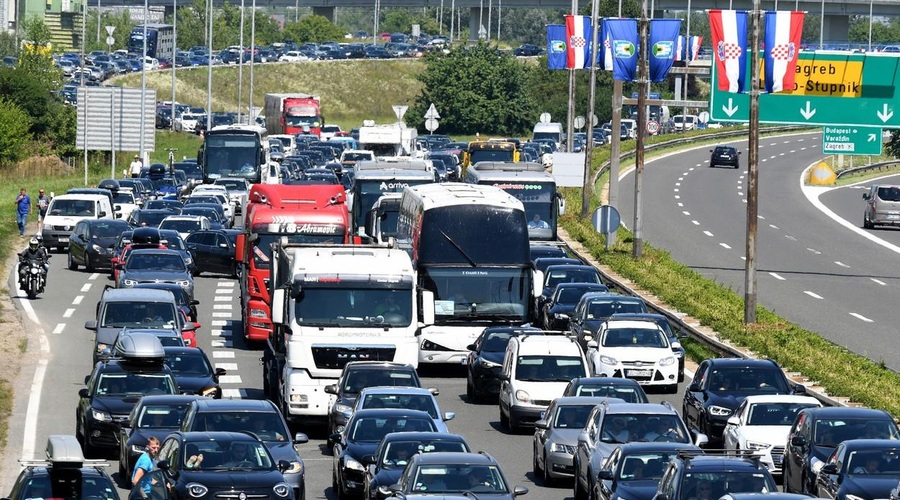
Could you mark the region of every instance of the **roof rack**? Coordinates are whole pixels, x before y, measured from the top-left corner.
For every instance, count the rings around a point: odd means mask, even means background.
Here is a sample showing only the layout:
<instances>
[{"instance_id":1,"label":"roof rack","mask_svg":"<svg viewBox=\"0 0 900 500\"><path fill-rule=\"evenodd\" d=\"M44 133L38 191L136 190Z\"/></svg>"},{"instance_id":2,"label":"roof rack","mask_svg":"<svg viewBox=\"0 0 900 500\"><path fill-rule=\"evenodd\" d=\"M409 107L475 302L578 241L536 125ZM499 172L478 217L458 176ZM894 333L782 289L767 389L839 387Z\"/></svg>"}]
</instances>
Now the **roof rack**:
<instances>
[{"instance_id":1,"label":"roof rack","mask_svg":"<svg viewBox=\"0 0 900 500\"><path fill-rule=\"evenodd\" d=\"M740 450L718 449L704 449L700 450L678 449L678 457L689 462L690 460L699 456L710 456L727 457L742 458L752 460L757 466L761 466L761 459L764 455L760 450Z\"/></svg>"},{"instance_id":2,"label":"roof rack","mask_svg":"<svg viewBox=\"0 0 900 500\"><path fill-rule=\"evenodd\" d=\"M69 435L49 435L45 450L46 460L19 460L20 464L26 467L46 467L79 469L87 465L95 467L108 467L110 464L102 460L90 460L84 458L81 447L75 436Z\"/></svg>"}]
</instances>

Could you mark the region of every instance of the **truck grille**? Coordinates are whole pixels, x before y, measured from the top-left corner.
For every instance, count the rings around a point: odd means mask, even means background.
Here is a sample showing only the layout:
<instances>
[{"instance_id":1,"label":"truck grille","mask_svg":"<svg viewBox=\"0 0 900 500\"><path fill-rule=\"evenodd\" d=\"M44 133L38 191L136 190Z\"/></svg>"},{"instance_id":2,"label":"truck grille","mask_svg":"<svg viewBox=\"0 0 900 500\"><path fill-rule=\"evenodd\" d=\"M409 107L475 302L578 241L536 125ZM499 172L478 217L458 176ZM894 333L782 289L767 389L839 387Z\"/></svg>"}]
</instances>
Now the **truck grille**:
<instances>
[{"instance_id":1,"label":"truck grille","mask_svg":"<svg viewBox=\"0 0 900 500\"><path fill-rule=\"evenodd\" d=\"M312 346L312 353L313 359L317 368L322 369L342 369L348 361L394 361L396 346L361 346L357 347L339 346Z\"/></svg>"}]
</instances>

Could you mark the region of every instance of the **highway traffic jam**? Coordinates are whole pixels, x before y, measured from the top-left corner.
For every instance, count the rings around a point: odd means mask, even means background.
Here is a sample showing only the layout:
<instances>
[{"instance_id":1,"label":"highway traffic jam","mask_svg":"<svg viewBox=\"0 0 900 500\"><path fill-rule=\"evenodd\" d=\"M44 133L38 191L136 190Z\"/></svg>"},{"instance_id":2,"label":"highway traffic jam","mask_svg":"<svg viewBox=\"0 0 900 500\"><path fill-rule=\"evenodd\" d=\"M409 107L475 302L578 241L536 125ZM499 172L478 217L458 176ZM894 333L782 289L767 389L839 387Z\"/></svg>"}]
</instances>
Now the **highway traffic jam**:
<instances>
[{"instance_id":1,"label":"highway traffic jam","mask_svg":"<svg viewBox=\"0 0 900 500\"><path fill-rule=\"evenodd\" d=\"M72 190L51 199L40 243L64 256L68 275L83 269L108 281L83 328L91 338L91 373L82 373L74 424L55 430L25 464L8 497L113 500L121 498L262 499L512 498L530 493L519 479L529 477L532 497L620 500L798 499L807 496L853 500L900 498L900 430L888 412L863 408L825 407L770 359L706 358L690 373L680 331L641 298L617 293L605 276L558 241L557 220L566 209L549 166L562 134L536 128L536 142L505 138L455 143L445 136L417 137L414 129L367 123L356 133L325 138L316 119L287 116L291 100L315 97L277 94L266 99L267 127L232 125L210 128L195 160L145 166L129 178L103 180L97 188ZM514 469L498 457L504 442L528 440L532 470ZM486 429L500 441L469 438L483 423L463 419L462 407L500 420ZM236 376L236 357L257 373L252 387ZM238 302L234 317L225 304Z\"/></svg>"}]
</instances>

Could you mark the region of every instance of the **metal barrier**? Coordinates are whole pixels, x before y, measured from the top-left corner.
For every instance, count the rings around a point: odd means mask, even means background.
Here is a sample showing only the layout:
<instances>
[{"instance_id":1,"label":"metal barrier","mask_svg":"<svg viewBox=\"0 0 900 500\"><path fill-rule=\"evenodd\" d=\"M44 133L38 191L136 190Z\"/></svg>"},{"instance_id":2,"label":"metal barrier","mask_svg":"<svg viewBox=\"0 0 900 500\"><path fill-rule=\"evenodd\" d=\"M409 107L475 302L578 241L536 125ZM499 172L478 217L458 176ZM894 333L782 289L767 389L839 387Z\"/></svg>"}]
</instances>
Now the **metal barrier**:
<instances>
[{"instance_id":1,"label":"metal barrier","mask_svg":"<svg viewBox=\"0 0 900 500\"><path fill-rule=\"evenodd\" d=\"M879 171L888 167L893 166L900 165L900 160L890 160L892 161L879 162L852 168L845 169L836 173L836 178L839 179L844 176L856 173L872 171Z\"/></svg>"}]
</instances>

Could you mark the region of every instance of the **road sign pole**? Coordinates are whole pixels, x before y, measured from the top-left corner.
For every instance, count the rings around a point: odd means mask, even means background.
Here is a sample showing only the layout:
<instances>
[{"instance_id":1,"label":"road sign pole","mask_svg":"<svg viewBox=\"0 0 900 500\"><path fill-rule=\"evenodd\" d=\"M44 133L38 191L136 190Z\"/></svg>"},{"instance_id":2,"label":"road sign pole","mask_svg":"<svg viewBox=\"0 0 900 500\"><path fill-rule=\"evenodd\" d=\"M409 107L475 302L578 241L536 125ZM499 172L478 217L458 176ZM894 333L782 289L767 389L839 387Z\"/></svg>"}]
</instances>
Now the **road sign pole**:
<instances>
[{"instance_id":1,"label":"road sign pole","mask_svg":"<svg viewBox=\"0 0 900 500\"><path fill-rule=\"evenodd\" d=\"M588 111L588 116L592 118L588 120L587 137L585 148L585 156L583 182L581 218L587 218L590 211L590 205L593 193L593 184L591 174L591 169L593 153L593 119L595 103L596 89L596 78L597 64L595 59L590 67L590 75ZM591 20L592 20L592 36L591 40L592 47L591 54L597 54L598 18L598 10L599 12L598 0L592 0ZM571 126L574 122L574 118L570 114L569 118L570 124L568 142L571 151L574 144Z\"/></svg>"},{"instance_id":2,"label":"road sign pole","mask_svg":"<svg viewBox=\"0 0 900 500\"><path fill-rule=\"evenodd\" d=\"M747 222L745 277L745 293L744 324L756 323L756 316L757 294L756 264L758 208L758 176L759 140L759 64L755 64L759 59L759 37L760 11L759 0L753 0L753 9L751 15L751 62L751 81L748 168Z\"/></svg>"}]
</instances>

